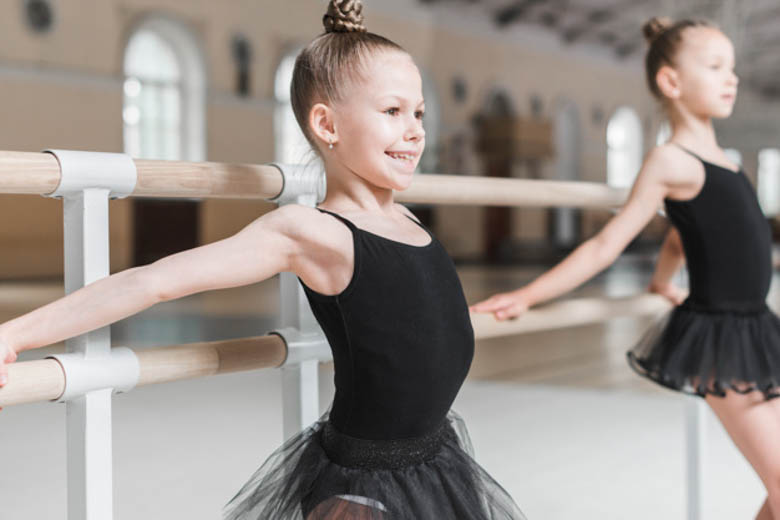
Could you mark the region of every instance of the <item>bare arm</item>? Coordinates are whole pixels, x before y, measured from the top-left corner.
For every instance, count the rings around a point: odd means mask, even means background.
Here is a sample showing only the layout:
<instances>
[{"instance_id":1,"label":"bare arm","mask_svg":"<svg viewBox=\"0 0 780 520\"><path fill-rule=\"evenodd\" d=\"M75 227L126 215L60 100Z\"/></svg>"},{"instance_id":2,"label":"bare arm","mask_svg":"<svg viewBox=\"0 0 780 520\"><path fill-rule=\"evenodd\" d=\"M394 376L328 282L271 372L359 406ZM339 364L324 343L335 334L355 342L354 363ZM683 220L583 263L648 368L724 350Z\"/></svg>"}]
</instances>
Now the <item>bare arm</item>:
<instances>
[{"instance_id":1,"label":"bare arm","mask_svg":"<svg viewBox=\"0 0 780 520\"><path fill-rule=\"evenodd\" d=\"M686 295L685 291L676 286L672 283L672 279L685 262L684 252L680 236L676 229L672 228L668 233L662 245L656 264L656 268L650 283L648 290L662 295L671 301L675 305L681 304Z\"/></svg>"},{"instance_id":2,"label":"bare arm","mask_svg":"<svg viewBox=\"0 0 780 520\"><path fill-rule=\"evenodd\" d=\"M631 241L651 220L669 191L668 176L671 165L666 153L655 149L647 158L632 189L627 202L599 233L579 246L561 262L528 285L511 292L498 294L471 307L472 312L491 312L500 320L518 316L531 306L557 297L577 287L604 269L614 261Z\"/></svg>"},{"instance_id":3,"label":"bare arm","mask_svg":"<svg viewBox=\"0 0 780 520\"><path fill-rule=\"evenodd\" d=\"M326 253L335 248L327 245L328 233L314 232L318 226L308 222L320 216L314 209L290 206L273 211L256 220L234 236L217 242L169 256L149 265L126 270L95 282L47 305L0 325L0 386L6 373L5 364L14 361L17 353L57 342L110 324L161 302L208 290L240 286L262 281L282 271L292 271L310 279L325 259L334 260Z\"/></svg>"}]
</instances>

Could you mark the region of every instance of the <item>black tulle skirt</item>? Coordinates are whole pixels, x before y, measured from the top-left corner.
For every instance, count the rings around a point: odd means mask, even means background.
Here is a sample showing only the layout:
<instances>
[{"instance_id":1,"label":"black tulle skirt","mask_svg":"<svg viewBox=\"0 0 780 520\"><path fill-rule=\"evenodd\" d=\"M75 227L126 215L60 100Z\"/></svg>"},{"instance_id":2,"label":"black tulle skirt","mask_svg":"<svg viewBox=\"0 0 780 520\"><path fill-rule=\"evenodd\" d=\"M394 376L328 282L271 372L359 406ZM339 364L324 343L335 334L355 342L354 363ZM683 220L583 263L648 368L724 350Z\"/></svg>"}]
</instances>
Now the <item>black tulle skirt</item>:
<instances>
[{"instance_id":1,"label":"black tulle skirt","mask_svg":"<svg viewBox=\"0 0 780 520\"><path fill-rule=\"evenodd\" d=\"M768 399L780 396L780 319L763 303L750 310L715 310L698 307L685 301L654 324L628 354L629 363L637 372L662 385L672 389L701 396L711 395L724 396L727 390L745 393L760 391Z\"/></svg>"},{"instance_id":2,"label":"black tulle skirt","mask_svg":"<svg viewBox=\"0 0 780 520\"><path fill-rule=\"evenodd\" d=\"M452 411L440 428L425 437L388 441L372 441L353 438L337 432L325 417L288 441L270 456L225 508L224 518L231 520L329 520L333 519L400 520L454 519L461 520L517 520L525 518L508 494L473 460L471 446L463 421Z\"/></svg>"}]
</instances>

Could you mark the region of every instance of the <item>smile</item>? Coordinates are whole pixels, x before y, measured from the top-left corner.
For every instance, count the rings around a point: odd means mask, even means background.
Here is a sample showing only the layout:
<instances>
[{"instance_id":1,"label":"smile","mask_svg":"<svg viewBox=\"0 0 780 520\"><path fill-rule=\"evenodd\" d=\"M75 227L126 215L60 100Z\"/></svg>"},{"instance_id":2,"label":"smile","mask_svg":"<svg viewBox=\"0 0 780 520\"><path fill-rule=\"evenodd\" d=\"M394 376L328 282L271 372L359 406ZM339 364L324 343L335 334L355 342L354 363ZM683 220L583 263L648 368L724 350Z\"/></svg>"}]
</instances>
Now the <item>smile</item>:
<instances>
[{"instance_id":1,"label":"smile","mask_svg":"<svg viewBox=\"0 0 780 520\"><path fill-rule=\"evenodd\" d=\"M416 158L416 154L403 153L391 152L384 152L389 156L394 159L404 161L411 162Z\"/></svg>"}]
</instances>

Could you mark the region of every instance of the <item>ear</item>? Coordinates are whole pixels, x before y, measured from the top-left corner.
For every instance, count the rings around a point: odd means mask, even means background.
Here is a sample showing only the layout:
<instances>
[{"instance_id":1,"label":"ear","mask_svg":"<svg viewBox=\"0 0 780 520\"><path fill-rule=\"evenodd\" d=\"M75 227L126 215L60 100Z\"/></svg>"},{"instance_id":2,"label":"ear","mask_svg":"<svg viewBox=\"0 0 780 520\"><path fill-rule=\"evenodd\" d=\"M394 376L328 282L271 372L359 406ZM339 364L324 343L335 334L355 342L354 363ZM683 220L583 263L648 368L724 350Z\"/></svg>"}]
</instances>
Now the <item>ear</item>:
<instances>
[{"instance_id":1,"label":"ear","mask_svg":"<svg viewBox=\"0 0 780 520\"><path fill-rule=\"evenodd\" d=\"M336 131L333 110L327 105L323 103L317 103L311 109L309 115L309 125L313 135L325 148L331 143L335 144L338 140L338 136Z\"/></svg>"},{"instance_id":2,"label":"ear","mask_svg":"<svg viewBox=\"0 0 780 520\"><path fill-rule=\"evenodd\" d=\"M664 64L658 71L655 79L661 93L666 97L673 100L679 99L681 94L680 83L678 73L673 67Z\"/></svg>"}]
</instances>

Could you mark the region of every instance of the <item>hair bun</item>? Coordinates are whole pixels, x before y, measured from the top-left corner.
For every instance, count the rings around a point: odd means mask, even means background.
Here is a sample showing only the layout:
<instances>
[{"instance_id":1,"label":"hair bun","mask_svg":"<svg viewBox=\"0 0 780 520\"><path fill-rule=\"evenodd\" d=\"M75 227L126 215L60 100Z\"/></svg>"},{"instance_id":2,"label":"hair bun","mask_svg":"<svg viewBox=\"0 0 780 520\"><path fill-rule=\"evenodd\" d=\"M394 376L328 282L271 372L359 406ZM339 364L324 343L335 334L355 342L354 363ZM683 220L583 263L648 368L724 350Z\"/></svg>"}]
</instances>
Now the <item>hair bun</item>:
<instances>
[{"instance_id":1,"label":"hair bun","mask_svg":"<svg viewBox=\"0 0 780 520\"><path fill-rule=\"evenodd\" d=\"M674 25L674 21L667 17L653 17L643 25L642 30L647 43L651 43L662 33Z\"/></svg>"},{"instance_id":2,"label":"hair bun","mask_svg":"<svg viewBox=\"0 0 780 520\"><path fill-rule=\"evenodd\" d=\"M363 6L361 0L330 0L327 12L323 17L323 24L327 33L338 32L366 32L366 28L363 24L364 19L362 14Z\"/></svg>"}]
</instances>

